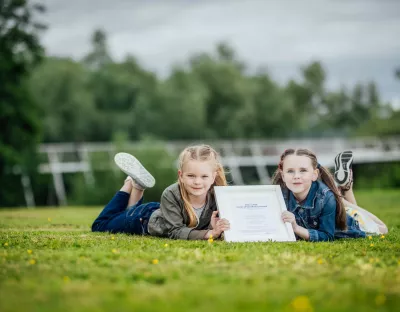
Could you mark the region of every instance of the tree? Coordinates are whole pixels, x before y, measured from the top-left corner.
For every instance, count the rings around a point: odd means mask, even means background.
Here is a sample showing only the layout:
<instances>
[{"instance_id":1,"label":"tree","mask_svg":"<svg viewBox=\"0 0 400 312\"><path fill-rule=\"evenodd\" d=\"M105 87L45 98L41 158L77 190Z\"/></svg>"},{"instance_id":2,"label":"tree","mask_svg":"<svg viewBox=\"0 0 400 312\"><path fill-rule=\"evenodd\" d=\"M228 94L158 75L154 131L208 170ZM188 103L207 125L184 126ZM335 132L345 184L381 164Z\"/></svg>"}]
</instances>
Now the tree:
<instances>
[{"instance_id":1,"label":"tree","mask_svg":"<svg viewBox=\"0 0 400 312\"><path fill-rule=\"evenodd\" d=\"M368 89L368 99L369 105L375 109L375 112L378 108L378 114L374 114L369 121L360 126L357 132L357 135L380 136L396 136L400 135L400 110L396 110L389 105L381 105L379 99L378 91L374 83L370 82ZM400 81L400 67L395 70L395 75Z\"/></svg>"},{"instance_id":2,"label":"tree","mask_svg":"<svg viewBox=\"0 0 400 312\"><path fill-rule=\"evenodd\" d=\"M69 59L53 58L48 57L34 72L30 78L29 84L34 97L45 113L43 117L44 132L43 142L76 142L89 141L91 139L92 128L97 116L94 104L93 96L86 86L89 76L89 74L85 67L80 64Z\"/></svg>"},{"instance_id":3,"label":"tree","mask_svg":"<svg viewBox=\"0 0 400 312\"><path fill-rule=\"evenodd\" d=\"M185 139L195 139L204 138L210 136L209 132L206 126L206 101L207 91L196 76L192 73L176 68L167 80L159 84L155 94L150 98L143 98L139 103L135 110L135 121L138 131L142 136L149 135L157 138L178 140Z\"/></svg>"},{"instance_id":4,"label":"tree","mask_svg":"<svg viewBox=\"0 0 400 312\"><path fill-rule=\"evenodd\" d=\"M12 173L17 169L21 172L26 173L31 170L37 171L32 160L36 154L37 144L40 138L40 111L37 104L32 98L26 83L26 79L31 71L41 59L43 51L38 39L39 33L46 27L34 19L34 14L45 12L44 6L28 4L28 0L0 0L0 134L0 206L4 206L20 204L21 192L15 192L15 188L20 188L20 183L14 185L15 177Z\"/></svg>"},{"instance_id":5,"label":"tree","mask_svg":"<svg viewBox=\"0 0 400 312\"><path fill-rule=\"evenodd\" d=\"M399 67L395 69L395 77L400 80L400 67Z\"/></svg>"},{"instance_id":6,"label":"tree","mask_svg":"<svg viewBox=\"0 0 400 312\"><path fill-rule=\"evenodd\" d=\"M251 108L246 111L251 111L251 114L244 118L242 124L246 126L246 131L247 137L262 138L284 137L293 132L298 126L298 115L293 114L295 108L293 99L279 86L271 79L267 72L260 72L258 75L252 78L253 86L254 90Z\"/></svg>"},{"instance_id":7,"label":"tree","mask_svg":"<svg viewBox=\"0 0 400 312\"><path fill-rule=\"evenodd\" d=\"M154 75L141 68L133 57L128 56L123 62L118 63L114 62L106 64L100 68L91 72L87 87L93 96L98 119L94 129L97 134L92 140L101 141L111 140L113 136L120 133L124 133L129 139L137 139L141 134L139 131L140 125L135 122L136 119L142 124L145 120L138 120L136 114L138 107L140 101L146 101L154 95L157 85L157 81Z\"/></svg>"},{"instance_id":8,"label":"tree","mask_svg":"<svg viewBox=\"0 0 400 312\"><path fill-rule=\"evenodd\" d=\"M247 136L244 132L243 122L252 104L252 88L251 83L243 73L243 67L240 62L235 59L233 51L227 46L222 44L217 47L217 55L200 54L190 59L190 71L196 76L207 91L206 102L206 125L215 138L243 138Z\"/></svg>"},{"instance_id":9,"label":"tree","mask_svg":"<svg viewBox=\"0 0 400 312\"><path fill-rule=\"evenodd\" d=\"M85 56L83 60L86 65L93 69L98 69L107 64L113 61L108 50L107 41L107 37L105 31L101 30L102 29L98 29L94 31L91 39L92 45L92 51L86 56Z\"/></svg>"}]
</instances>

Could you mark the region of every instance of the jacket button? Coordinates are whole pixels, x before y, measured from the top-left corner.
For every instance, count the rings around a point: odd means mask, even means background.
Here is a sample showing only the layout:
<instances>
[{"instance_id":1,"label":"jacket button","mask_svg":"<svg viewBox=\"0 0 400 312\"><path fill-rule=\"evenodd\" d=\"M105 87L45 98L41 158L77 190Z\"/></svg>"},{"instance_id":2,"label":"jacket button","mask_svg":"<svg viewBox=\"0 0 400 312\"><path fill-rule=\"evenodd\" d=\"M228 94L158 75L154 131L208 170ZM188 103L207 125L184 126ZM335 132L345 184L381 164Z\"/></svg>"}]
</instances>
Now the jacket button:
<instances>
[{"instance_id":1,"label":"jacket button","mask_svg":"<svg viewBox=\"0 0 400 312\"><path fill-rule=\"evenodd\" d=\"M317 225L317 222L315 220L313 224L316 225Z\"/></svg>"}]
</instances>

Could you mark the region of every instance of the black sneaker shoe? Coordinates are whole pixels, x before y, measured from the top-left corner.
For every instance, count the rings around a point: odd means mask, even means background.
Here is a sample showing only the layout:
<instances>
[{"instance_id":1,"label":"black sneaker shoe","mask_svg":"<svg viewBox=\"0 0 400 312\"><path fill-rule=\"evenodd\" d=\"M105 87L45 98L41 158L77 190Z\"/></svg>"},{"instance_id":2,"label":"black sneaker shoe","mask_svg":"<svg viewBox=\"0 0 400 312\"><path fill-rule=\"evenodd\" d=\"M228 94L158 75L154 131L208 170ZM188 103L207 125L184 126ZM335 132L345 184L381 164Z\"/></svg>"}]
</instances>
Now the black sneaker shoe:
<instances>
[{"instance_id":1,"label":"black sneaker shoe","mask_svg":"<svg viewBox=\"0 0 400 312\"><path fill-rule=\"evenodd\" d=\"M351 168L353 160L353 155L352 151L346 151L339 153L335 158L335 167L334 178L339 187L345 189L352 183L352 177Z\"/></svg>"}]
</instances>

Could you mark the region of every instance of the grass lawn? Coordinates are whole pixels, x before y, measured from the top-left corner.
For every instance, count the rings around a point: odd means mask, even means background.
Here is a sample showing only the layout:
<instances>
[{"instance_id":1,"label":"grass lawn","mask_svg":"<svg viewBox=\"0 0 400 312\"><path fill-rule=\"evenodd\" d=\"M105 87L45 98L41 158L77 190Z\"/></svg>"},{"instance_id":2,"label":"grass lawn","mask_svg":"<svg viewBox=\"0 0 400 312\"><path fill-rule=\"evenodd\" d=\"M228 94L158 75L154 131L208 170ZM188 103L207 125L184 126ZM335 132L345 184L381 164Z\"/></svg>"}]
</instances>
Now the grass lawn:
<instances>
[{"instance_id":1,"label":"grass lawn","mask_svg":"<svg viewBox=\"0 0 400 312\"><path fill-rule=\"evenodd\" d=\"M388 224L389 234L384 237L377 236L365 239L336 241L332 243L266 243L230 244L219 241L198 241L194 242L89 232L91 223L100 212L100 208L77 207L73 208L0 210L0 311L130 311L272 311L398 311L400 304L400 190L360 192L356 193L360 205L374 213Z\"/></svg>"}]
</instances>

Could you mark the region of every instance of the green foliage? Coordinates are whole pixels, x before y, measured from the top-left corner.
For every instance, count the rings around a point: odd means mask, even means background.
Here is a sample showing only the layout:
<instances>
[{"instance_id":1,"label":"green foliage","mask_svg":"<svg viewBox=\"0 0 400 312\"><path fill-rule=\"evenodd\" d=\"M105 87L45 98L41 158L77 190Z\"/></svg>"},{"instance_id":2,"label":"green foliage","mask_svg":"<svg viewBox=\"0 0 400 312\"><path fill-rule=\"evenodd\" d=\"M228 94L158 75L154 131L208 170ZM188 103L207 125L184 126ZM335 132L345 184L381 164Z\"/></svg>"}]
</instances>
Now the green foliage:
<instances>
[{"instance_id":1,"label":"green foliage","mask_svg":"<svg viewBox=\"0 0 400 312\"><path fill-rule=\"evenodd\" d=\"M116 133L126 133L129 140L138 140L149 136L160 139L174 140L269 138L297 137L348 136L357 131L371 135L377 132L398 134L398 130L380 130L380 124L391 118L394 112L381 101L375 82L360 83L352 87L342 87L338 90L328 90L325 84L327 77L323 65L317 61L300 67L300 79L292 79L285 85L278 85L267 71L261 70L254 74L247 72L245 63L239 60L233 48L225 43L218 44L214 53L200 53L192 56L185 65L175 66L165 79L158 78L151 72L141 67L134 57L128 55L123 61L115 61L108 50L107 35L103 30L96 30L91 38L92 50L79 62L70 60L49 58L47 62L32 75L30 84L37 100L41 102L45 112L45 142L64 141L110 141Z\"/></svg>"},{"instance_id":2,"label":"green foliage","mask_svg":"<svg viewBox=\"0 0 400 312\"><path fill-rule=\"evenodd\" d=\"M20 192L13 192L15 185L7 182L9 179L14 180L9 175L17 172L25 174L32 174L36 172L35 164L36 148L40 138L40 110L37 104L32 98L26 83L26 78L33 68L40 60L43 52L38 37L39 31L43 29L43 25L35 21L34 14L44 12L44 7L40 5L29 5L28 1L20 0L1 1L0 10L0 186L0 206L4 206L19 202Z\"/></svg>"},{"instance_id":3,"label":"green foliage","mask_svg":"<svg viewBox=\"0 0 400 312\"><path fill-rule=\"evenodd\" d=\"M393 311L397 309L400 296L399 280L400 276L400 219L398 214L400 198L399 191L374 192L368 191L356 194L360 203L388 224L389 234L383 238L379 236L363 239L318 243L299 242L293 243L227 243L220 241L178 241L149 237L90 232L90 226L99 213L101 209L77 208L0 211L0 311L14 311L53 311L285 311Z\"/></svg>"},{"instance_id":4,"label":"green foliage","mask_svg":"<svg viewBox=\"0 0 400 312\"><path fill-rule=\"evenodd\" d=\"M48 142L57 142L61 141L72 142L78 142L86 140L92 137L92 126L97 123L93 97L89 90L85 86L88 81L88 74L82 65L69 59L51 58L47 58L35 71L30 78L30 82L31 92L37 103L39 103L44 113L44 117L42 123L44 130L44 140Z\"/></svg>"},{"instance_id":5,"label":"green foliage","mask_svg":"<svg viewBox=\"0 0 400 312\"><path fill-rule=\"evenodd\" d=\"M248 109L246 106L247 115L244 116L242 124L243 124L246 136L255 138L274 137L282 138L287 136L293 132L293 128L299 127L300 120L295 112L296 108L293 98L278 86L266 72L257 74L252 80L254 86L253 99L253 103Z\"/></svg>"},{"instance_id":6,"label":"green foliage","mask_svg":"<svg viewBox=\"0 0 400 312\"><path fill-rule=\"evenodd\" d=\"M389 117L383 118L375 118L366 123L361 127L358 130L356 134L360 136L365 135L367 136L372 134L370 129L374 129L374 136L383 136L381 137L400 135L400 111L395 111Z\"/></svg>"},{"instance_id":7,"label":"green foliage","mask_svg":"<svg viewBox=\"0 0 400 312\"><path fill-rule=\"evenodd\" d=\"M358 165L354 165L355 183L355 187L358 189L369 189L373 188L377 189L386 188L400 188L400 162L392 162L390 163L374 163Z\"/></svg>"},{"instance_id":8,"label":"green foliage","mask_svg":"<svg viewBox=\"0 0 400 312\"><path fill-rule=\"evenodd\" d=\"M185 139L195 139L207 137L208 135L206 120L207 109L205 101L207 94L206 90L199 82L198 78L192 74L180 69L176 69L166 81L159 83L154 95L147 99L143 98L139 102L135 110L135 121L137 126L137 130L141 138L149 135L157 138L174 140Z\"/></svg>"},{"instance_id":9,"label":"green foliage","mask_svg":"<svg viewBox=\"0 0 400 312\"><path fill-rule=\"evenodd\" d=\"M94 31L91 40L92 50L89 54L84 57L83 61L86 65L95 70L100 68L112 62L112 59L108 50L107 41L107 36L104 30L98 29Z\"/></svg>"}]
</instances>

